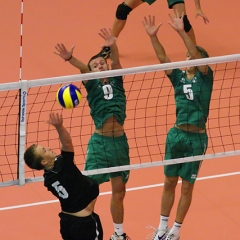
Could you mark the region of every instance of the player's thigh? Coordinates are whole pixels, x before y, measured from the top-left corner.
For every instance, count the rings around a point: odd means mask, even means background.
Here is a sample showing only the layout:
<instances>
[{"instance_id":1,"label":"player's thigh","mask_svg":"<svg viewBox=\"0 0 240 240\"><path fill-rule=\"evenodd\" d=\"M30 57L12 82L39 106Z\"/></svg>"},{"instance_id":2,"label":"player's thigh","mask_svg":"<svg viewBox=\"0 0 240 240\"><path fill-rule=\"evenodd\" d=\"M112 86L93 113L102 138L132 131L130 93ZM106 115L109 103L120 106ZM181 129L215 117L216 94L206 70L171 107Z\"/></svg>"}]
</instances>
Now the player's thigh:
<instances>
[{"instance_id":1,"label":"player's thigh","mask_svg":"<svg viewBox=\"0 0 240 240\"><path fill-rule=\"evenodd\" d=\"M62 214L59 214L60 218L60 231L62 238L62 239L67 240L71 240L71 236L69 232L69 222L65 220L62 219L60 215Z\"/></svg>"},{"instance_id":2,"label":"player's thigh","mask_svg":"<svg viewBox=\"0 0 240 240\"><path fill-rule=\"evenodd\" d=\"M177 10L177 11L181 17L182 12L186 13L184 12L186 12L185 7L184 0L167 0L169 9Z\"/></svg>"},{"instance_id":3,"label":"player's thigh","mask_svg":"<svg viewBox=\"0 0 240 240\"><path fill-rule=\"evenodd\" d=\"M78 218L75 222L74 221L71 225L69 229L70 232L73 238L71 239L74 240L91 240L96 239L97 235L99 235L99 229L101 232L101 226L98 226L97 222L93 216L91 215L87 217Z\"/></svg>"},{"instance_id":4,"label":"player's thigh","mask_svg":"<svg viewBox=\"0 0 240 240\"><path fill-rule=\"evenodd\" d=\"M125 0L124 3L129 7L133 9L137 7L143 3L143 1L141 0Z\"/></svg>"},{"instance_id":5,"label":"player's thigh","mask_svg":"<svg viewBox=\"0 0 240 240\"><path fill-rule=\"evenodd\" d=\"M126 190L126 183L123 181L122 176L119 176L111 178L112 192L114 193L118 193L125 192Z\"/></svg>"},{"instance_id":6,"label":"player's thigh","mask_svg":"<svg viewBox=\"0 0 240 240\"><path fill-rule=\"evenodd\" d=\"M175 127L172 127L168 132L166 140L165 153L164 161L181 158L185 155L183 155L183 150L182 131L181 131ZM173 164L169 165L165 165L164 168L164 174L169 177L173 177L178 176L178 172L181 167L181 164Z\"/></svg>"}]
</instances>

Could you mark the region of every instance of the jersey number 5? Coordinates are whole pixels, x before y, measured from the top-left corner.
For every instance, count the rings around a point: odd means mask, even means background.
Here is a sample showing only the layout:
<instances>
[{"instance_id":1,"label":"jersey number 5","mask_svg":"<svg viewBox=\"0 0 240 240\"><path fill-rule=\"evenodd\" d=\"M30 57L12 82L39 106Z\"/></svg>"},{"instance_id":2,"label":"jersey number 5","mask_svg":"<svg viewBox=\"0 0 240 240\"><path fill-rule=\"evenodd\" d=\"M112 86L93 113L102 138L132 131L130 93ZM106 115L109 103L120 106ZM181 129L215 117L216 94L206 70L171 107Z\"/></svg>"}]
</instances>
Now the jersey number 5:
<instances>
[{"instance_id":1,"label":"jersey number 5","mask_svg":"<svg viewBox=\"0 0 240 240\"><path fill-rule=\"evenodd\" d=\"M68 198L68 194L65 188L61 185L60 186L60 182L58 181L54 182L52 185L55 189L57 192L59 196L60 197L64 199Z\"/></svg>"},{"instance_id":2,"label":"jersey number 5","mask_svg":"<svg viewBox=\"0 0 240 240\"><path fill-rule=\"evenodd\" d=\"M103 85L102 87L104 94L104 98L107 100L109 100L113 98L113 90L111 85L107 84L108 85Z\"/></svg>"},{"instance_id":3,"label":"jersey number 5","mask_svg":"<svg viewBox=\"0 0 240 240\"><path fill-rule=\"evenodd\" d=\"M189 100L193 100L194 98L192 87L192 85L190 84L185 84L187 85L183 85L183 91L186 96L187 99Z\"/></svg>"}]
</instances>

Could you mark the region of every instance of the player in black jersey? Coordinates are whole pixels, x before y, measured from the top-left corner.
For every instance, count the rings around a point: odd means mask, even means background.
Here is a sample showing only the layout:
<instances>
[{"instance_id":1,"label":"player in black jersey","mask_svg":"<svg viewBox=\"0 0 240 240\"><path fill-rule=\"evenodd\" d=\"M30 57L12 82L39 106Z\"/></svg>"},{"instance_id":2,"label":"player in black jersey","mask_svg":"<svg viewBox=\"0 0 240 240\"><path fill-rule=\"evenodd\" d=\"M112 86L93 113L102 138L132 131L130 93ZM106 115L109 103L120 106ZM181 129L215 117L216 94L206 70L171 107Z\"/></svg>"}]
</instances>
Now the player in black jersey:
<instances>
[{"instance_id":1,"label":"player in black jersey","mask_svg":"<svg viewBox=\"0 0 240 240\"><path fill-rule=\"evenodd\" d=\"M60 232L64 240L103 240L103 231L99 216L93 212L93 207L97 197L99 194L99 187L96 181L88 177L83 175L74 163L74 149L70 135L63 125L63 120L62 115L55 113L51 113L49 117L48 123L55 127L59 135L62 146L60 155L58 155L48 148L35 144L31 145L25 152L24 157L25 162L31 169L44 170L44 186L55 196L59 199L62 211L59 213L60 221Z\"/></svg>"},{"instance_id":2,"label":"player in black jersey","mask_svg":"<svg viewBox=\"0 0 240 240\"><path fill-rule=\"evenodd\" d=\"M199 66L188 67L184 70L177 69L169 69L164 71L171 82L174 89L174 94L176 109L176 121L175 126L168 131L166 142L165 156L165 160L172 159L181 158L205 154L208 143L208 137L206 131L206 124L209 112L209 108L213 86L213 71L207 64ZM164 172L165 176L164 187L162 196L160 224L152 240L166 239L167 240L176 240L180 239L180 229L191 204L194 183L196 179L201 165L201 161L189 162L164 166ZM174 17L170 16L171 20L169 23L172 27L181 37L187 49L186 60L208 58L208 53L202 48L195 45L184 29L183 16L179 16L176 11ZM155 26L155 18L150 16L144 19L143 24L147 33L150 37L152 45L158 58L161 63L168 63L171 61L166 54L165 50L159 41L157 35L158 30L161 24ZM168 220L174 202L175 190L180 176L182 180L181 195L174 224L170 231L168 228Z\"/></svg>"}]
</instances>

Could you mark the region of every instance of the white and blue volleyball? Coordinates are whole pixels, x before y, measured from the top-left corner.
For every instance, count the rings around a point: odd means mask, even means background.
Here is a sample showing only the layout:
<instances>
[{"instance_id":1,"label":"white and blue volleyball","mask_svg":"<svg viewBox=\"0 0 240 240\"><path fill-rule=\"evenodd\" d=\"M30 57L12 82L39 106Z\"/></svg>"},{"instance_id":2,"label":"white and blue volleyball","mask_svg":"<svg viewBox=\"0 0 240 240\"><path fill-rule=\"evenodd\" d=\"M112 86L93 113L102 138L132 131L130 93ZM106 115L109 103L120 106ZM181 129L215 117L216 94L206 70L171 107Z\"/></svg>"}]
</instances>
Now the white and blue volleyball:
<instances>
[{"instance_id":1,"label":"white and blue volleyball","mask_svg":"<svg viewBox=\"0 0 240 240\"><path fill-rule=\"evenodd\" d=\"M57 100L62 107L67 109L71 109L76 107L80 102L82 98L81 92L80 91L75 85L71 84L66 84L68 85L61 86L57 92L56 97Z\"/></svg>"}]
</instances>

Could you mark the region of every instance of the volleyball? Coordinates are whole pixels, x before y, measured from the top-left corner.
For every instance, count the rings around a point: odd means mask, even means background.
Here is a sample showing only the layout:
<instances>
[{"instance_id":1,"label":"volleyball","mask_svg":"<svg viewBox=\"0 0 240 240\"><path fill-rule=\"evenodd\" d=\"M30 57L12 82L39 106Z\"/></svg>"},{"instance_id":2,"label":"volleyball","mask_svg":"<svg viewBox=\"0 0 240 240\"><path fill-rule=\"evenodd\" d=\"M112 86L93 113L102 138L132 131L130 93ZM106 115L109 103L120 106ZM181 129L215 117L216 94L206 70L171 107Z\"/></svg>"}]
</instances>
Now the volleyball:
<instances>
[{"instance_id":1,"label":"volleyball","mask_svg":"<svg viewBox=\"0 0 240 240\"><path fill-rule=\"evenodd\" d=\"M61 86L58 90L56 96L56 98L58 102L63 108L70 109L75 108L80 102L82 98L81 92L80 91L75 85L71 84L66 84L68 85Z\"/></svg>"}]
</instances>

